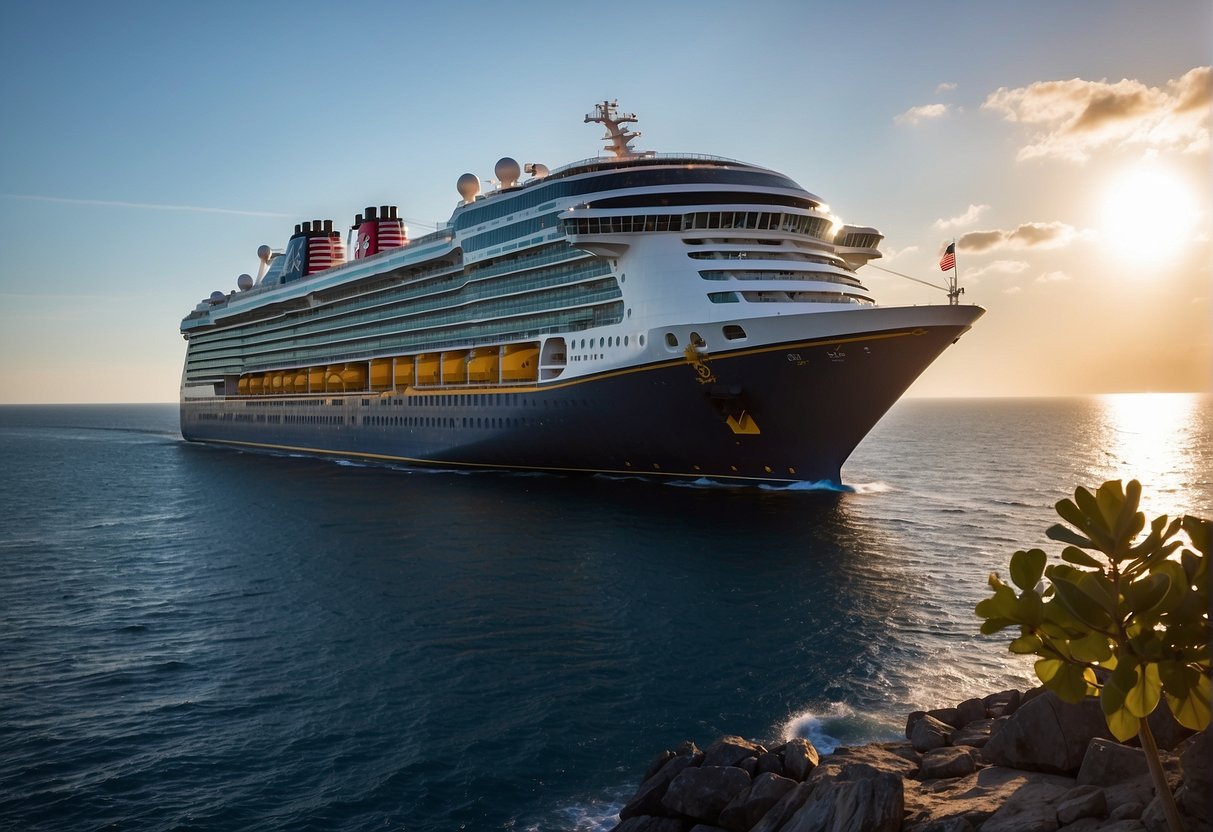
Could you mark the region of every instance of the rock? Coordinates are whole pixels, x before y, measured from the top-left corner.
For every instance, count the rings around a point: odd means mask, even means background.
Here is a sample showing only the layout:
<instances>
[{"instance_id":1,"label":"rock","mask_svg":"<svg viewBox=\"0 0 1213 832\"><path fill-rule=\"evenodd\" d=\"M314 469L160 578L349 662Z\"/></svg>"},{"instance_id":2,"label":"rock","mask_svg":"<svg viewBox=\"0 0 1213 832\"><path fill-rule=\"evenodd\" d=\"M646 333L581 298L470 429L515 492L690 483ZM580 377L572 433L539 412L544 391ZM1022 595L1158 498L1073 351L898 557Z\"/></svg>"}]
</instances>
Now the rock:
<instances>
[{"instance_id":1,"label":"rock","mask_svg":"<svg viewBox=\"0 0 1213 832\"><path fill-rule=\"evenodd\" d=\"M915 723L910 739L913 750L923 752L948 745L953 729L950 725L930 715L926 714Z\"/></svg>"},{"instance_id":2,"label":"rock","mask_svg":"<svg viewBox=\"0 0 1213 832\"><path fill-rule=\"evenodd\" d=\"M1113 821L1096 818L1086 818L1064 827L1064 832L1145 832L1145 826L1138 820L1125 820Z\"/></svg>"},{"instance_id":3,"label":"rock","mask_svg":"<svg viewBox=\"0 0 1213 832\"><path fill-rule=\"evenodd\" d=\"M812 785L808 783L797 783L781 800L773 806L751 830L751 832L778 832L783 829L788 820L804 805L813 789Z\"/></svg>"},{"instance_id":4,"label":"rock","mask_svg":"<svg viewBox=\"0 0 1213 832\"><path fill-rule=\"evenodd\" d=\"M944 708L928 710L926 714L954 728L961 728L963 725L958 709L954 707Z\"/></svg>"},{"instance_id":5,"label":"rock","mask_svg":"<svg viewBox=\"0 0 1213 832\"><path fill-rule=\"evenodd\" d=\"M702 824L697 824L690 829L690 832L730 832L722 827L712 825Z\"/></svg>"},{"instance_id":6,"label":"rock","mask_svg":"<svg viewBox=\"0 0 1213 832\"><path fill-rule=\"evenodd\" d=\"M992 764L1028 770L1067 774L1078 770L1091 739L1095 737L1111 738L1098 700L1089 698L1078 704L1063 703L1055 694L1049 692L1032 698L1020 707L982 749L984 758Z\"/></svg>"},{"instance_id":7,"label":"rock","mask_svg":"<svg viewBox=\"0 0 1213 832\"><path fill-rule=\"evenodd\" d=\"M906 780L905 805L907 814L904 828L906 832L920 832L920 828L941 821L956 817L964 818L973 828L979 828L1014 794L1035 785L1044 784L1054 787L1060 796L1076 785L1072 778L1000 767L988 767L966 777L918 783Z\"/></svg>"},{"instance_id":8,"label":"rock","mask_svg":"<svg viewBox=\"0 0 1213 832\"><path fill-rule=\"evenodd\" d=\"M1043 782L1030 783L1015 791L1003 804L981 827L981 832L1052 832L1060 827L1057 818L1057 801L1070 790L1057 784Z\"/></svg>"},{"instance_id":9,"label":"rock","mask_svg":"<svg viewBox=\"0 0 1213 832\"><path fill-rule=\"evenodd\" d=\"M1139 748L1132 748L1110 739L1094 738L1089 744L1077 776L1080 785L1108 786L1139 777L1149 773L1144 751Z\"/></svg>"},{"instance_id":10,"label":"rock","mask_svg":"<svg viewBox=\"0 0 1213 832\"><path fill-rule=\"evenodd\" d=\"M764 747L736 736L725 736L707 748L704 753L704 758L701 765L705 767L724 767L735 766L742 760L751 756L755 757L767 751Z\"/></svg>"},{"instance_id":11,"label":"rock","mask_svg":"<svg viewBox=\"0 0 1213 832\"><path fill-rule=\"evenodd\" d=\"M682 820L644 815L630 818L623 821L614 828L611 832L681 832L684 828Z\"/></svg>"},{"instance_id":12,"label":"rock","mask_svg":"<svg viewBox=\"0 0 1213 832\"><path fill-rule=\"evenodd\" d=\"M957 816L948 818L928 821L924 824L908 826L903 826L904 832L974 832L975 828L964 816Z\"/></svg>"},{"instance_id":13,"label":"rock","mask_svg":"<svg viewBox=\"0 0 1213 832\"><path fill-rule=\"evenodd\" d=\"M784 776L784 765L779 755L773 752L767 752L767 753L759 755L757 763L757 774L769 773L773 773L780 776Z\"/></svg>"},{"instance_id":14,"label":"rock","mask_svg":"<svg viewBox=\"0 0 1213 832\"><path fill-rule=\"evenodd\" d=\"M956 708L960 724L958 727L962 728L973 722L986 719L987 715L985 702L981 699L973 698L960 703Z\"/></svg>"},{"instance_id":15,"label":"rock","mask_svg":"<svg viewBox=\"0 0 1213 832\"><path fill-rule=\"evenodd\" d=\"M1104 793L1100 787L1093 785L1079 785L1062 796L1057 806L1057 819L1061 825L1071 824L1078 819L1103 817L1108 810Z\"/></svg>"},{"instance_id":16,"label":"rock","mask_svg":"<svg viewBox=\"0 0 1213 832\"><path fill-rule=\"evenodd\" d=\"M666 750L655 756L650 764L641 781L642 783L650 778L654 775L671 759L678 755L672 750Z\"/></svg>"},{"instance_id":17,"label":"rock","mask_svg":"<svg viewBox=\"0 0 1213 832\"><path fill-rule=\"evenodd\" d=\"M681 773L689 767L698 766L702 758L702 753L692 745L685 752L668 760L657 773L645 780L630 801L620 812L621 821L644 815L657 815L665 813L662 801L671 782Z\"/></svg>"},{"instance_id":18,"label":"rock","mask_svg":"<svg viewBox=\"0 0 1213 832\"><path fill-rule=\"evenodd\" d=\"M811 795L783 828L783 832L898 832L901 827L904 804L902 778L893 773L881 771L864 764L846 764L839 767L822 767L813 773Z\"/></svg>"},{"instance_id":19,"label":"rock","mask_svg":"<svg viewBox=\"0 0 1213 832\"><path fill-rule=\"evenodd\" d=\"M821 765L831 767L835 772L843 765L863 764L879 771L893 773L903 777L913 776L919 769L920 759L914 751L901 743L875 743L869 745L854 747L840 747L823 759Z\"/></svg>"},{"instance_id":20,"label":"rock","mask_svg":"<svg viewBox=\"0 0 1213 832\"><path fill-rule=\"evenodd\" d=\"M1104 788L1108 814L1120 818L1140 818L1145 808L1155 796L1152 781L1148 774L1137 778L1110 786ZM1126 805L1131 807L1136 806L1136 810L1130 809L1125 813L1118 816L1119 808Z\"/></svg>"},{"instance_id":21,"label":"rock","mask_svg":"<svg viewBox=\"0 0 1213 832\"><path fill-rule=\"evenodd\" d=\"M905 732L906 739L910 739L912 737L912 733L914 726L922 717L926 715L926 712L921 710L918 710L908 713Z\"/></svg>"},{"instance_id":22,"label":"rock","mask_svg":"<svg viewBox=\"0 0 1213 832\"><path fill-rule=\"evenodd\" d=\"M1144 811L1145 807L1142 803L1136 802L1130 802L1121 804L1108 813L1108 819L1112 821L1130 819L1140 819Z\"/></svg>"},{"instance_id":23,"label":"rock","mask_svg":"<svg viewBox=\"0 0 1213 832\"><path fill-rule=\"evenodd\" d=\"M1177 803L1182 811L1208 824L1212 816L1210 800L1213 795L1213 772L1209 769L1213 763L1213 738L1210 734L1211 729L1202 732L1185 741L1178 749L1183 780L1183 785L1176 794Z\"/></svg>"},{"instance_id":24,"label":"rock","mask_svg":"<svg viewBox=\"0 0 1213 832\"><path fill-rule=\"evenodd\" d=\"M951 747L944 747L927 752L922 759L920 775L923 780L932 779L964 777L975 772L976 766L973 757L966 751L961 748Z\"/></svg>"},{"instance_id":25,"label":"rock","mask_svg":"<svg viewBox=\"0 0 1213 832\"><path fill-rule=\"evenodd\" d=\"M736 766L744 771L752 778L758 773L757 770L758 761L756 757L748 757L738 763Z\"/></svg>"},{"instance_id":26,"label":"rock","mask_svg":"<svg viewBox=\"0 0 1213 832\"><path fill-rule=\"evenodd\" d=\"M976 748L981 748L989 741L995 720L987 718L970 722L963 728L953 733L950 738L951 746L966 746Z\"/></svg>"},{"instance_id":27,"label":"rock","mask_svg":"<svg viewBox=\"0 0 1213 832\"><path fill-rule=\"evenodd\" d=\"M820 762L820 758L816 749L808 740L801 738L795 738L787 743L784 752L783 763L785 776L797 781L804 781Z\"/></svg>"},{"instance_id":28,"label":"rock","mask_svg":"<svg viewBox=\"0 0 1213 832\"><path fill-rule=\"evenodd\" d=\"M672 780L662 800L662 805L670 812L708 823L716 823L722 810L738 795L751 785L750 777L742 769L730 766L709 766L687 767Z\"/></svg>"},{"instance_id":29,"label":"rock","mask_svg":"<svg viewBox=\"0 0 1213 832\"><path fill-rule=\"evenodd\" d=\"M760 775L754 779L750 788L738 795L721 811L718 821L719 825L734 832L747 832L797 785L796 781L770 773Z\"/></svg>"},{"instance_id":30,"label":"rock","mask_svg":"<svg viewBox=\"0 0 1213 832\"><path fill-rule=\"evenodd\" d=\"M1021 703L1021 695L1020 691L1012 689L989 695L984 697L983 701L986 707L988 716L996 718L1000 716L1009 716L1017 710Z\"/></svg>"}]
</instances>

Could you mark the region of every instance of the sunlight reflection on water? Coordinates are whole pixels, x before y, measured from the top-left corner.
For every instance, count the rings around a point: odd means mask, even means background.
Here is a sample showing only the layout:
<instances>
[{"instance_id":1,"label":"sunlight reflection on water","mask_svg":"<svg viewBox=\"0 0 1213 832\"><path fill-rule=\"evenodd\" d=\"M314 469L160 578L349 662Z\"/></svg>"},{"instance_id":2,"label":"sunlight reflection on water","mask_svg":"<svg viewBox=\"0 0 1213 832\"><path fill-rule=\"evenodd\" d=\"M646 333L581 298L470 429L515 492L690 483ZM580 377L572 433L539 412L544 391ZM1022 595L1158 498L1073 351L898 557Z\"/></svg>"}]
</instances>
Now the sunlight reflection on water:
<instances>
[{"instance_id":1,"label":"sunlight reflection on water","mask_svg":"<svg viewBox=\"0 0 1213 832\"><path fill-rule=\"evenodd\" d=\"M1100 434L1092 439L1105 450L1104 463L1091 471L1090 488L1107 479L1137 479L1143 486L1142 509L1150 516L1160 513L1180 514L1185 511L1208 516L1209 473L1203 463L1213 439L1210 435L1207 398L1198 394L1166 393L1104 395L1097 398L1101 415L1095 428Z\"/></svg>"}]
</instances>

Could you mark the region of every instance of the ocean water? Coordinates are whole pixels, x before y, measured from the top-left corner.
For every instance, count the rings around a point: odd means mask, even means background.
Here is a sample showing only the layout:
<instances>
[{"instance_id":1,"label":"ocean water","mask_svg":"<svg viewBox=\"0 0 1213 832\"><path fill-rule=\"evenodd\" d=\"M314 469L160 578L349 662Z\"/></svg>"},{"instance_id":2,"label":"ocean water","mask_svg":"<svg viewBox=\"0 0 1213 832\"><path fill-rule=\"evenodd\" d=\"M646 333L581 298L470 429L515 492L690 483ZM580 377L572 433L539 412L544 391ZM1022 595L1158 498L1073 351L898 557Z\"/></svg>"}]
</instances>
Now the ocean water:
<instances>
[{"instance_id":1,"label":"ocean water","mask_svg":"<svg viewBox=\"0 0 1213 832\"><path fill-rule=\"evenodd\" d=\"M1039 400L906 401L897 405L843 468L847 490L732 488L599 478L431 472L201 447L180 440L174 406L0 407L0 828L36 830L608 830L652 755L689 737L704 746L726 732L774 743L800 733L823 748L898 735L906 712L1029 682L1030 664L1005 652L1005 639L980 637L972 607L1017 547L1044 545L1053 503L1080 485L1131 475L1143 480L1149 512L1213 515L1213 426L1207 397L1161 395Z\"/></svg>"}]
</instances>

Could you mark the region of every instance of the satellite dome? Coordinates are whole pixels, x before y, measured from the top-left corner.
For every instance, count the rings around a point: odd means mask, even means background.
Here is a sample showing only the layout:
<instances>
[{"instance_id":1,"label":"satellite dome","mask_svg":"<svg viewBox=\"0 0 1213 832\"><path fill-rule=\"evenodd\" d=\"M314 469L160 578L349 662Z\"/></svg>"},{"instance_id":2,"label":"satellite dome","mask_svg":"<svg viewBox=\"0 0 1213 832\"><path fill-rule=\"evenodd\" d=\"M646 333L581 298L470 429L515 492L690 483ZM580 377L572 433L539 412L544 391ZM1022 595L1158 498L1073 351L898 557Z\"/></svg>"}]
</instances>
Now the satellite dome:
<instances>
[{"instance_id":1,"label":"satellite dome","mask_svg":"<svg viewBox=\"0 0 1213 832\"><path fill-rule=\"evenodd\" d=\"M541 163L527 163L524 168L525 172L537 179L541 179L545 177L549 174L549 170L547 166Z\"/></svg>"},{"instance_id":2,"label":"satellite dome","mask_svg":"<svg viewBox=\"0 0 1213 832\"><path fill-rule=\"evenodd\" d=\"M222 301L226 297L223 292L216 290L211 293L209 299L212 303L216 303Z\"/></svg>"},{"instance_id":3,"label":"satellite dome","mask_svg":"<svg viewBox=\"0 0 1213 832\"><path fill-rule=\"evenodd\" d=\"M263 244L257 248L257 253L258 259L263 262L268 262L272 252L270 246Z\"/></svg>"},{"instance_id":4,"label":"satellite dome","mask_svg":"<svg viewBox=\"0 0 1213 832\"><path fill-rule=\"evenodd\" d=\"M518 162L512 158L508 157L503 157L495 164L495 176L503 188L512 187L517 181L520 175L521 170Z\"/></svg>"},{"instance_id":5,"label":"satellite dome","mask_svg":"<svg viewBox=\"0 0 1213 832\"><path fill-rule=\"evenodd\" d=\"M478 177L471 173L465 173L457 180L457 189L464 201L471 203L480 192L480 183Z\"/></svg>"},{"instance_id":6,"label":"satellite dome","mask_svg":"<svg viewBox=\"0 0 1213 832\"><path fill-rule=\"evenodd\" d=\"M247 291L253 287L253 277L246 273L239 275L237 282L238 289L241 291Z\"/></svg>"}]
</instances>

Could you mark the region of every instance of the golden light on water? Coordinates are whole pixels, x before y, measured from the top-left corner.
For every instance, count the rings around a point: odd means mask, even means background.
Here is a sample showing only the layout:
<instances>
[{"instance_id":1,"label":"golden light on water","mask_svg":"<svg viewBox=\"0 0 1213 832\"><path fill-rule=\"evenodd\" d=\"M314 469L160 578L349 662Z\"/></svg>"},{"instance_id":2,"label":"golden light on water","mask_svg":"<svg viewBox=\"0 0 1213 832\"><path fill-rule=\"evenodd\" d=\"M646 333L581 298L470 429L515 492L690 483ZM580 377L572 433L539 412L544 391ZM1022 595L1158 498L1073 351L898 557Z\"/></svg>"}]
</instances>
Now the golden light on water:
<instances>
[{"instance_id":1,"label":"golden light on water","mask_svg":"<svg viewBox=\"0 0 1213 832\"><path fill-rule=\"evenodd\" d=\"M1207 413L1208 400L1199 394L1173 393L1130 393L1099 396L1102 418L1101 443L1106 453L1106 470L1097 473L1100 479L1137 479L1143 485L1143 509L1149 514L1175 514L1197 509L1208 495L1202 493L1208 476L1201 466L1202 446L1209 442Z\"/></svg>"}]
</instances>

